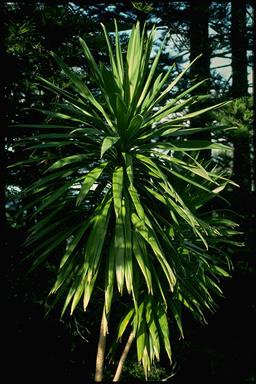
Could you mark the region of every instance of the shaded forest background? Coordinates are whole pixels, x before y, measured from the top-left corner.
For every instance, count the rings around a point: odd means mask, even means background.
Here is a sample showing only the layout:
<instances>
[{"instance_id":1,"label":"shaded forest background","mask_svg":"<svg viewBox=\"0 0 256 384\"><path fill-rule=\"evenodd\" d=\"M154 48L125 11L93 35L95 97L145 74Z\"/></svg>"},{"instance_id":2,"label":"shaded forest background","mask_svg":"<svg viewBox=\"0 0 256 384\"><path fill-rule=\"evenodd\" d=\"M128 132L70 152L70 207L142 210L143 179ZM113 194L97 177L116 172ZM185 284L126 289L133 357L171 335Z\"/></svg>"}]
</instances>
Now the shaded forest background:
<instances>
[{"instance_id":1,"label":"shaded forest background","mask_svg":"<svg viewBox=\"0 0 256 384\"><path fill-rule=\"evenodd\" d=\"M1 220L5 229L2 255L4 259L3 276L6 290L5 321L5 359L11 376L19 373L19 377L33 379L35 375L49 379L53 377L72 380L81 379L86 382L92 378L99 316L96 301L86 316L81 312L60 322L58 313L52 313L46 318L44 300L52 283L51 264L27 276L28 265L22 261L23 257L24 225L22 214L14 217L20 206L19 198L13 199L17 190L25 187L30 183L37 171L33 164L18 170L7 169L7 165L22 160L24 154L11 148L18 138L26 133L10 125L26 122L41 122L41 115L26 109L31 107L53 105L56 101L53 96L38 90L34 82L36 76L41 76L66 88L65 80L48 52L53 51L60 55L70 67L83 73L85 82L90 82L78 44L78 35L86 40L96 58L103 61L106 54L99 22L104 23L112 31L114 17L118 21L125 46L130 28L136 20L147 21L147 29L156 24L160 34L155 47L161 42L163 32L169 30L169 44L160 62L164 71L175 61L178 72L187 61L202 53L202 58L197 61L182 85L185 89L189 81L209 78L201 93L212 93L212 102L233 99L223 111L204 115L194 122L195 126L207 126L218 120L239 128L210 138L231 145L233 149L232 154L213 152L207 155L209 160L228 170L232 178L241 186L228 191L226 196L237 215L236 219L244 233L240 239L246 244L233 255L234 270L232 278L222 282L225 298L217 300L219 307L216 313L208 316L208 326L197 325L187 313L184 319L185 341L175 340L173 352L175 367L171 367L163 360L157 369L155 379L171 376L170 383L189 375L191 380L202 378L224 378L241 383L256 382L255 365L255 254L253 244L255 240L255 134L253 130L253 77L249 76L253 69L253 47L254 1L194 1L186 2L161 1L153 2L86 2L86 5L75 1L51 5L46 2L2 2L1 8L3 24L2 59L2 99L1 150L2 154L1 171L4 182L1 186ZM124 378L142 377L131 356ZM222 70L228 69L224 77Z\"/></svg>"}]
</instances>

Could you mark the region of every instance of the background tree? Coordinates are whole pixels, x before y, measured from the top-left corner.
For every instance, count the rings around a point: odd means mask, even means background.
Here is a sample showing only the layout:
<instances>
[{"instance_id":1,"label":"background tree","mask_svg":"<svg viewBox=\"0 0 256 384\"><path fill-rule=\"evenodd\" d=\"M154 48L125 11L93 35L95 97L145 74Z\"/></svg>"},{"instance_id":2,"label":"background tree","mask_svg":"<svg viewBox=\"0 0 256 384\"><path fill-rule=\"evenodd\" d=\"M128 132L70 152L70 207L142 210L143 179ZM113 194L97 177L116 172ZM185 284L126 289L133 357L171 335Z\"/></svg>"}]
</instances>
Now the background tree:
<instances>
[{"instance_id":1,"label":"background tree","mask_svg":"<svg viewBox=\"0 0 256 384\"><path fill-rule=\"evenodd\" d=\"M248 95L248 74L247 67L248 69L247 54L248 40L246 26L246 2L241 2L233 0L231 4L231 12L232 16L231 23L231 38L232 60L232 84L231 93L233 98L243 97ZM234 140L234 147L233 170L234 178L240 186L242 192L249 191L251 187L250 178L251 178L250 159L250 150L249 146L250 140L248 130L246 135L246 133L236 136Z\"/></svg>"},{"instance_id":2,"label":"background tree","mask_svg":"<svg viewBox=\"0 0 256 384\"><path fill-rule=\"evenodd\" d=\"M189 14L190 16L190 62L199 55L203 55L201 57L191 69L190 72L191 81L200 81L208 79L202 86L200 92L203 95L209 95L211 87L210 82L211 75L210 74L210 68L211 48L209 40L209 9L210 1L196 1L190 2ZM195 127L205 127L207 120L207 114L192 121L192 125ZM200 132L200 139L211 140L210 131ZM206 107L209 101L202 104ZM210 154L208 154L209 158Z\"/></svg>"}]
</instances>

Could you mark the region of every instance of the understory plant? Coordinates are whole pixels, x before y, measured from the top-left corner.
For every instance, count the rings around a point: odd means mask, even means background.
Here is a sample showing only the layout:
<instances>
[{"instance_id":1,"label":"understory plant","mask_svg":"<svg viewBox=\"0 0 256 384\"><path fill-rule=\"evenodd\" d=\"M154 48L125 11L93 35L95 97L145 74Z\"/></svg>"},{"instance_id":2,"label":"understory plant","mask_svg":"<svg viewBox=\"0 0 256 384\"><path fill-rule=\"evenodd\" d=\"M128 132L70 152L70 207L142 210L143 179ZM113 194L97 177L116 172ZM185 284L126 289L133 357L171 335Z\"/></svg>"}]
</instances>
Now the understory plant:
<instances>
[{"instance_id":1,"label":"understory plant","mask_svg":"<svg viewBox=\"0 0 256 384\"><path fill-rule=\"evenodd\" d=\"M143 365L146 378L154 361L159 361L164 350L171 361L170 324L176 324L180 337L184 336L181 314L185 307L200 321L205 321L205 311L215 309L214 295L222 295L219 278L229 276L230 263L228 249L236 232L236 224L221 212L209 211L209 203L212 199L221 198L221 191L233 183L209 163L204 165L199 152L214 149L227 148L221 144L193 139L193 134L206 130L226 129L222 126L190 128L190 121L193 117L226 104L220 103L200 110L200 100L209 96L190 96L204 82L192 83L186 91L178 92L179 83L193 62L177 75L174 63L166 72L158 73L158 65L164 42L152 59L152 50L156 28L147 33L138 23L132 27L126 52L120 44L118 27L116 23L114 37L102 26L108 51L109 64L97 63L84 40L79 39L89 69L90 87L81 75L68 67L61 58L52 53L66 77L69 87L63 89L43 78L38 78L41 87L57 96L57 102L51 110L39 109L48 118L42 124L22 124L23 128L32 129L33 133L20 140L16 145L25 149L29 155L21 164L37 163L39 177L21 192L25 199L29 197L29 203L22 208L31 224L26 241L33 269L47 262L55 264L57 255L56 278L50 292L52 299L49 306L63 303L61 316L67 311L73 314L77 306L82 305L86 312L95 288L101 288L103 302L95 376L95 381L102 381L107 336L112 315L111 310L113 302L117 298L125 303L115 315L119 323L116 335L111 335L114 351L120 339L127 339L113 380L118 382L128 351L132 345L136 346L138 362ZM188 111L193 104L193 112Z\"/></svg>"}]
</instances>

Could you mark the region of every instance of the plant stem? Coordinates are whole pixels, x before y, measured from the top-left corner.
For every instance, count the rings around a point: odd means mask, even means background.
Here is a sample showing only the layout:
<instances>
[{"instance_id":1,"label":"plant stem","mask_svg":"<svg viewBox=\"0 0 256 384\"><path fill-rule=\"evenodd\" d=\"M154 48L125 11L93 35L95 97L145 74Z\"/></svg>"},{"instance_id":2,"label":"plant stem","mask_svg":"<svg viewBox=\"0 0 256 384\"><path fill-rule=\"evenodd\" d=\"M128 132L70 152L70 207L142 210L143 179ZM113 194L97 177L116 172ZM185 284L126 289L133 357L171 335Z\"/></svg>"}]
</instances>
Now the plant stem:
<instances>
[{"instance_id":1,"label":"plant stem","mask_svg":"<svg viewBox=\"0 0 256 384\"><path fill-rule=\"evenodd\" d=\"M134 331L131 331L131 332L128 339L123 351L117 367L114 378L113 377L113 382L115 382L119 381L122 371L124 363L127 357L128 353L130 349L135 336Z\"/></svg>"},{"instance_id":2,"label":"plant stem","mask_svg":"<svg viewBox=\"0 0 256 384\"><path fill-rule=\"evenodd\" d=\"M101 382L103 378L104 365L105 355L106 340L107 334L106 330L104 326L104 315L105 307L104 305L102 316L100 330L98 346L96 360L95 374L94 381L97 382Z\"/></svg>"}]
</instances>

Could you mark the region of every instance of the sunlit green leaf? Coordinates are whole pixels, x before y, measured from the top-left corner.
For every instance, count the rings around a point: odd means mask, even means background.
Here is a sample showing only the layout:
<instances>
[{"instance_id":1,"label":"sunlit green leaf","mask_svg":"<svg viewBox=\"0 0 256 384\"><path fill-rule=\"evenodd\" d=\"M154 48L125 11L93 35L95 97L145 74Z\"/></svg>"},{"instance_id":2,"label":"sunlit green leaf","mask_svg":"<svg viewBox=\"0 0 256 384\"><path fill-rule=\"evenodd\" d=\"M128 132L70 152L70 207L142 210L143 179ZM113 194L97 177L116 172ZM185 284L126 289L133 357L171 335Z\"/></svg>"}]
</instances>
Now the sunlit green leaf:
<instances>
[{"instance_id":1,"label":"sunlit green leaf","mask_svg":"<svg viewBox=\"0 0 256 384\"><path fill-rule=\"evenodd\" d=\"M104 138L101 149L101 159L107 150L108 151L119 139L119 137L112 137L108 136Z\"/></svg>"},{"instance_id":2,"label":"sunlit green leaf","mask_svg":"<svg viewBox=\"0 0 256 384\"><path fill-rule=\"evenodd\" d=\"M77 200L77 205L79 205L83 200L86 196L90 189L101 175L104 169L108 164L108 162L103 162L105 163L102 163L97 167L91 170L86 176L84 180L78 195Z\"/></svg>"}]
</instances>

